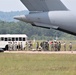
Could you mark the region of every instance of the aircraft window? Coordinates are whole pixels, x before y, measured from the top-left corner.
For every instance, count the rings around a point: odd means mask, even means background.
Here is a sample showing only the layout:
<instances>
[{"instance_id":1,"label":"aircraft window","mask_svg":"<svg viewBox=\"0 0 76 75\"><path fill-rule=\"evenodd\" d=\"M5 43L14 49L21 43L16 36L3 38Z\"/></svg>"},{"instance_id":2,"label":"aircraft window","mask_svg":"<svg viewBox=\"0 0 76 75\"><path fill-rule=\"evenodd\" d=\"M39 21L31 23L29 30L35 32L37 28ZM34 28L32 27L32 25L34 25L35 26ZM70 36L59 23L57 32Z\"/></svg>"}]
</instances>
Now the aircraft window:
<instances>
[{"instance_id":1,"label":"aircraft window","mask_svg":"<svg viewBox=\"0 0 76 75\"><path fill-rule=\"evenodd\" d=\"M22 39L23 38L19 37L19 41L22 41Z\"/></svg>"}]
</instances>

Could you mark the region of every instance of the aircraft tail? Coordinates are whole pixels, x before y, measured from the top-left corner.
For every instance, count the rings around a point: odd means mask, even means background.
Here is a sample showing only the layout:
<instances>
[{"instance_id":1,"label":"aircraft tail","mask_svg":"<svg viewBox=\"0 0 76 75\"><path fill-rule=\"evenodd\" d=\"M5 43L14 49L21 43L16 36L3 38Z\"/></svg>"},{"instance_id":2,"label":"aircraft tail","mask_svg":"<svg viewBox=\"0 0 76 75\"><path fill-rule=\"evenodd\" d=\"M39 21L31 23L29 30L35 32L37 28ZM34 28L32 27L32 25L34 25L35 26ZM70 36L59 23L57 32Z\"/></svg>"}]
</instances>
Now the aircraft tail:
<instances>
[{"instance_id":1,"label":"aircraft tail","mask_svg":"<svg viewBox=\"0 0 76 75\"><path fill-rule=\"evenodd\" d=\"M62 0L21 0L22 3L26 6L29 11L53 11L64 10L68 10L66 6L60 1Z\"/></svg>"}]
</instances>

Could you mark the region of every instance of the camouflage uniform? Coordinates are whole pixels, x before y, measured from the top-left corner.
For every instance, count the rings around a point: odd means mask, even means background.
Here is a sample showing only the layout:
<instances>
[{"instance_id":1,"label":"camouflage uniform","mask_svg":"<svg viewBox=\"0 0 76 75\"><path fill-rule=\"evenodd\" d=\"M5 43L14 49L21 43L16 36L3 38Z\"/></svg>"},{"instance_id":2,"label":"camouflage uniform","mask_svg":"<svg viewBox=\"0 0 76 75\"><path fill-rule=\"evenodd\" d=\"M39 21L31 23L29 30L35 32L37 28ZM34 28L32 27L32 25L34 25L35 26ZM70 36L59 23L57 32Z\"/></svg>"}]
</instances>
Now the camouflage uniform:
<instances>
[{"instance_id":1,"label":"camouflage uniform","mask_svg":"<svg viewBox=\"0 0 76 75\"><path fill-rule=\"evenodd\" d=\"M54 43L52 41L51 46L51 51L55 50L54 49Z\"/></svg>"},{"instance_id":2,"label":"camouflage uniform","mask_svg":"<svg viewBox=\"0 0 76 75\"><path fill-rule=\"evenodd\" d=\"M58 51L60 51L61 47L61 43L59 41L58 46Z\"/></svg>"}]
</instances>

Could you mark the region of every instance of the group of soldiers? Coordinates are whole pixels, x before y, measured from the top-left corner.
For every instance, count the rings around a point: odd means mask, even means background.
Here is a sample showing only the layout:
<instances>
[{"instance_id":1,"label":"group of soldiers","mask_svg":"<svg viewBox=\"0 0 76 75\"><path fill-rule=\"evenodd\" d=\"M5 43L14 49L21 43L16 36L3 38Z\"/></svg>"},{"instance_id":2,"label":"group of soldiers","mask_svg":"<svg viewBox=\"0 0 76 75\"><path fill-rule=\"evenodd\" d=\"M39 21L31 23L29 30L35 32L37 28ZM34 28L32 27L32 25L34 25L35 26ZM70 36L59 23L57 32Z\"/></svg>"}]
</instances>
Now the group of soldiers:
<instances>
[{"instance_id":1,"label":"group of soldiers","mask_svg":"<svg viewBox=\"0 0 76 75\"><path fill-rule=\"evenodd\" d=\"M22 42L17 44L18 43L12 43L14 44L10 43L7 45L6 44L6 48L5 46L6 50L31 50L36 49L34 50L38 50L42 51L40 50L45 51L50 51L48 50L53 51L60 51L61 50L61 46L63 45L64 51L66 51L66 43L64 42L65 43L61 44L60 40L59 42L57 41L49 41L35 42L35 48L33 45L34 45L32 42L33 41L29 41L28 43L27 41L25 47L23 47ZM72 43L70 41L69 45L69 49L71 52L72 48Z\"/></svg>"},{"instance_id":2,"label":"group of soldiers","mask_svg":"<svg viewBox=\"0 0 76 75\"><path fill-rule=\"evenodd\" d=\"M49 50L49 45L48 41L44 41L40 43L40 45L42 49L42 50L47 51Z\"/></svg>"},{"instance_id":3,"label":"group of soldiers","mask_svg":"<svg viewBox=\"0 0 76 75\"><path fill-rule=\"evenodd\" d=\"M65 42L61 45L61 42L59 42L55 41L57 42L53 42L49 43L51 44L51 51L60 51L61 49L61 47L63 44L63 48L65 52L66 50L66 43ZM71 52L72 48L72 42L70 42L69 45L69 49Z\"/></svg>"},{"instance_id":4,"label":"group of soldiers","mask_svg":"<svg viewBox=\"0 0 76 75\"><path fill-rule=\"evenodd\" d=\"M60 51L61 47L61 43L59 42L50 42L51 46L51 51Z\"/></svg>"},{"instance_id":5,"label":"group of soldiers","mask_svg":"<svg viewBox=\"0 0 76 75\"><path fill-rule=\"evenodd\" d=\"M51 41L52 42L44 41L39 44L39 42L36 43L36 50L41 49L45 51L48 51L51 50L51 51L60 51L62 46L63 46L64 51L66 51L66 43L65 42L61 44L61 42L60 41L58 42L58 41L54 41L55 42ZM69 43L69 49L67 49L71 51L72 50L72 42ZM51 47L49 48L49 47ZM51 48L51 49L50 49Z\"/></svg>"},{"instance_id":6,"label":"group of soldiers","mask_svg":"<svg viewBox=\"0 0 76 75\"><path fill-rule=\"evenodd\" d=\"M71 52L72 48L72 42L70 42L69 45L69 49ZM65 41L63 45L64 47L64 51L66 51L66 45Z\"/></svg>"},{"instance_id":7,"label":"group of soldiers","mask_svg":"<svg viewBox=\"0 0 76 75\"><path fill-rule=\"evenodd\" d=\"M45 41L41 42L42 43L38 42L37 42L34 44L30 41L27 43L26 44L26 51L28 49L29 50L33 50L35 48L35 50L40 50L41 51L42 50L47 51L45 50L49 50L49 43ZM33 45L34 45L36 46L34 47ZM27 49L27 47L28 47L28 48Z\"/></svg>"},{"instance_id":8,"label":"group of soldiers","mask_svg":"<svg viewBox=\"0 0 76 75\"><path fill-rule=\"evenodd\" d=\"M17 44L16 42L14 43L10 42L5 46L5 50L10 50L8 51L15 50L22 50L23 48L22 42Z\"/></svg>"},{"instance_id":9,"label":"group of soldiers","mask_svg":"<svg viewBox=\"0 0 76 75\"><path fill-rule=\"evenodd\" d=\"M40 45L39 47L39 43L38 41L36 47L37 51L39 49L41 49L45 51L49 51L50 49L49 47L51 46L51 51L60 51L61 47L61 43L59 42L52 42L44 41L40 43Z\"/></svg>"}]
</instances>

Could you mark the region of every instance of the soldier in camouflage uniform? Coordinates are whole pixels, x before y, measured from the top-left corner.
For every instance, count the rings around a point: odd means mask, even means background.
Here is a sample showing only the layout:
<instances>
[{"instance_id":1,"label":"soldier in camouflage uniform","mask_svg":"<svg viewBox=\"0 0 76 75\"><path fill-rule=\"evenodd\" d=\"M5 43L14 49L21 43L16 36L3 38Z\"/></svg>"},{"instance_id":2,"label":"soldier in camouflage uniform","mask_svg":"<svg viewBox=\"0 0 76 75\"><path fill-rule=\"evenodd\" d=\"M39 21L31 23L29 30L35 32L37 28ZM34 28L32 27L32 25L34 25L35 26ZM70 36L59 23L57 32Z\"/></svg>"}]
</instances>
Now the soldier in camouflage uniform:
<instances>
[{"instance_id":1,"label":"soldier in camouflage uniform","mask_svg":"<svg viewBox=\"0 0 76 75\"><path fill-rule=\"evenodd\" d=\"M59 41L58 46L58 51L60 51L61 47L61 43Z\"/></svg>"},{"instance_id":2,"label":"soldier in camouflage uniform","mask_svg":"<svg viewBox=\"0 0 76 75\"><path fill-rule=\"evenodd\" d=\"M51 42L51 51L55 50L54 49L54 44L55 43Z\"/></svg>"}]
</instances>

